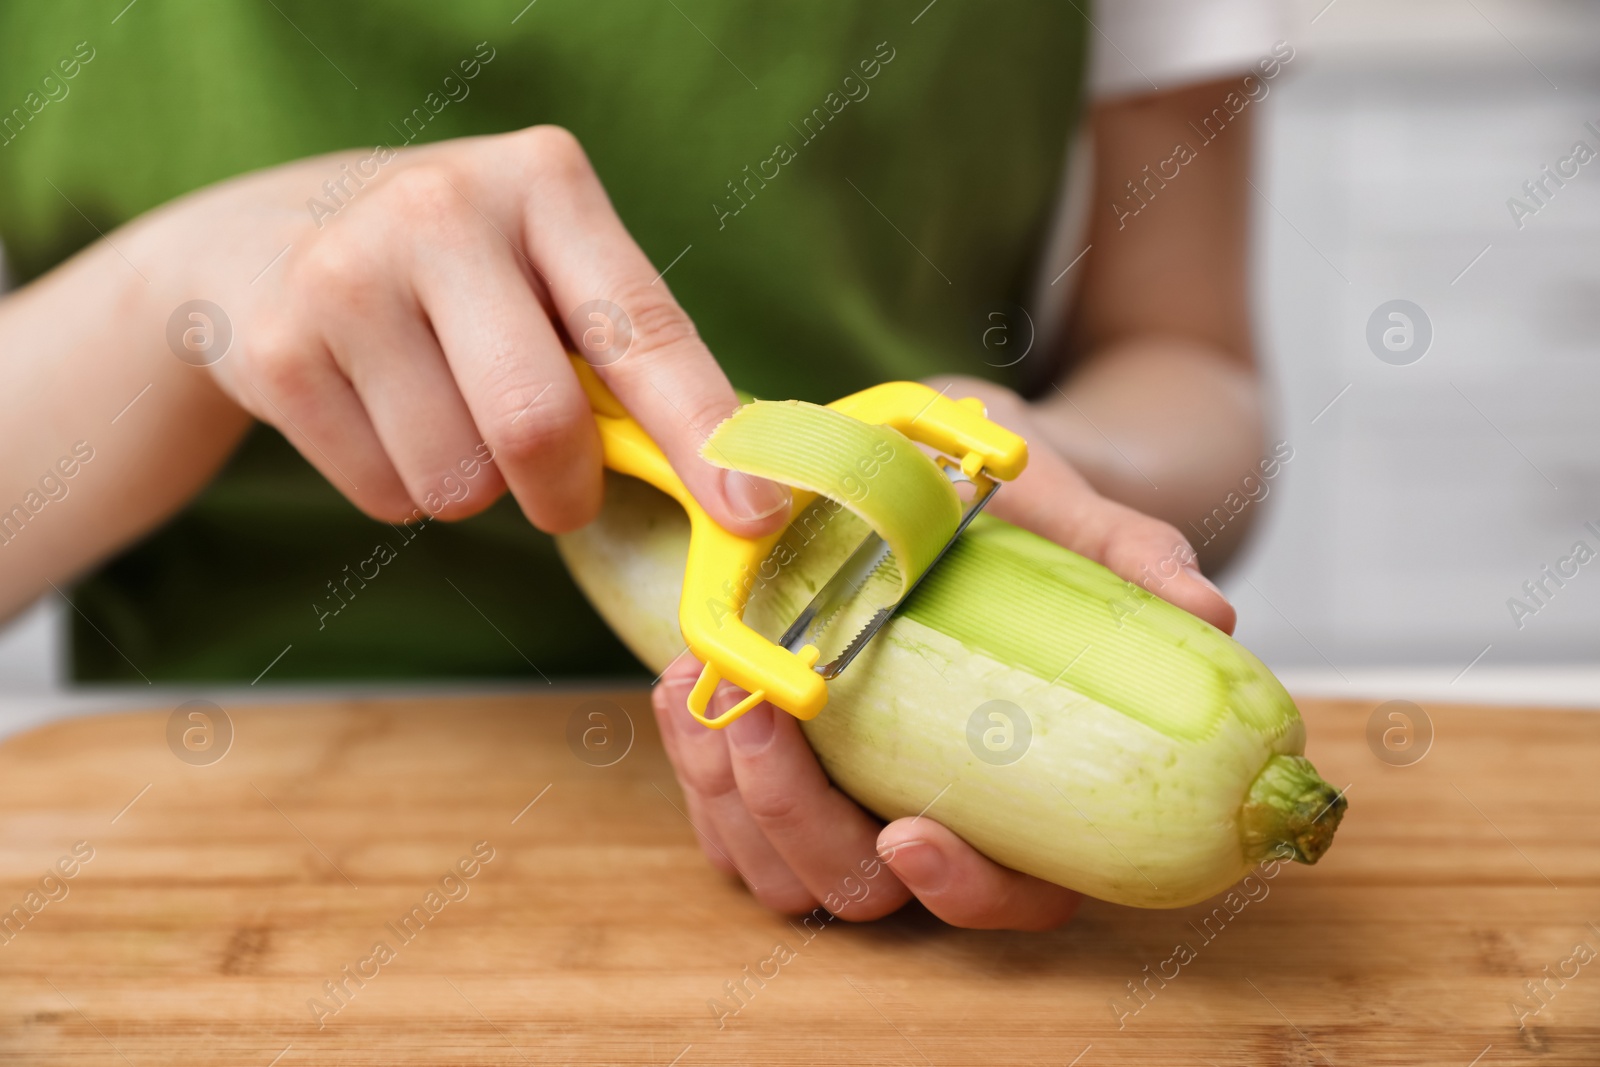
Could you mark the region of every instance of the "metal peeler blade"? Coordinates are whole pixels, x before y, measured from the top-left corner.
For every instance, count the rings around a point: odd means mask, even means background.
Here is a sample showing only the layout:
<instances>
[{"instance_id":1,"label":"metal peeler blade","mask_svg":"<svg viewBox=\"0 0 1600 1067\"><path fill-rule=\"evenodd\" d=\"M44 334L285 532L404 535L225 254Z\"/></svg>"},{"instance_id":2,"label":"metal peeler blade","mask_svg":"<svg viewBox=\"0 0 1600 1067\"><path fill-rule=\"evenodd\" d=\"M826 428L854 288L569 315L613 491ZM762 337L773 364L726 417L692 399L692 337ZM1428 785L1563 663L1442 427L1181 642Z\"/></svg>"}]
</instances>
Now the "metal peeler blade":
<instances>
[{"instance_id":1,"label":"metal peeler blade","mask_svg":"<svg viewBox=\"0 0 1600 1067\"><path fill-rule=\"evenodd\" d=\"M875 532L867 535L847 560L824 585L779 639L779 644L793 653L808 644L817 644L834 616L860 589L870 575L891 554L888 544ZM952 482L974 484L979 490L967 506L955 530L930 565L893 604L878 609L836 658L826 663L818 663L812 670L829 680L841 674L939 563L951 547L999 489L1000 482L983 475L981 484L965 474L958 465L949 462L940 457L940 466Z\"/></svg>"}]
</instances>

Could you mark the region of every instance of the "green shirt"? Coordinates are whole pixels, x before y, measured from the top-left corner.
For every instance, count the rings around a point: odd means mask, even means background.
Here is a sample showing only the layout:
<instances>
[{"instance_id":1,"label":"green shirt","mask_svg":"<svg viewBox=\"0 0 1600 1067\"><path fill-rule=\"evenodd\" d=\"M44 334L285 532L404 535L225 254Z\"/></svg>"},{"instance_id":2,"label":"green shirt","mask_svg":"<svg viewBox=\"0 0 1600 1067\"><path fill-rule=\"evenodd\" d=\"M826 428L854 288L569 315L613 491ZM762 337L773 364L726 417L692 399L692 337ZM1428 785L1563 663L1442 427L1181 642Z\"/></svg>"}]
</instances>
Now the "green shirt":
<instances>
[{"instance_id":1,"label":"green shirt","mask_svg":"<svg viewBox=\"0 0 1600 1067\"><path fill-rule=\"evenodd\" d=\"M660 268L734 382L758 395L826 401L879 381L949 372L997 376L980 341L992 313L1027 300L1079 105L1084 39L1077 6L1050 2L627 0L317 2L313 0L143 0L129 7L60 1L0 6L0 228L16 278L26 282L117 225L183 193L242 172L333 150L431 141L555 122L579 136L632 235ZM272 430L258 427L223 473L186 511L77 587L72 663L78 679L251 681L281 654L266 680L591 675L638 669L590 610L556 560L551 540L530 527L508 498L473 520L398 530L360 515Z\"/></svg>"}]
</instances>

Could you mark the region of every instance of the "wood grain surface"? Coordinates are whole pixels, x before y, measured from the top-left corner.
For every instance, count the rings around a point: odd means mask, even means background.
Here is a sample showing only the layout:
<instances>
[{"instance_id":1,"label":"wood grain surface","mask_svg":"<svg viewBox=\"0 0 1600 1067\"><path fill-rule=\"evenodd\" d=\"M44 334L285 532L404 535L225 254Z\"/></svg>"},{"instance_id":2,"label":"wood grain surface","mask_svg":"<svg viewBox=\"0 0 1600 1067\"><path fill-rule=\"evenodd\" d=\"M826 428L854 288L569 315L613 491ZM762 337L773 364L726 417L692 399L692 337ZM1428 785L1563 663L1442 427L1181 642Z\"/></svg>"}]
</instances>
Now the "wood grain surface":
<instances>
[{"instance_id":1,"label":"wood grain surface","mask_svg":"<svg viewBox=\"0 0 1600 1067\"><path fill-rule=\"evenodd\" d=\"M56 723L0 745L0 905L21 907L0 936L0 1063L169 1064L759 1064L1392 1065L1600 1065L1600 715L1428 706L1435 736L1427 756L1409 767L1384 762L1366 740L1372 704L1304 702L1313 758L1329 781L1349 786L1350 811L1334 848L1318 868L1286 867L1237 909L1144 912L1088 901L1070 926L1048 935L954 931L914 907L871 925L770 915L702 860L641 691L556 695L229 708L232 743L220 761L188 764L168 744L172 708ZM569 743L574 713L609 709L613 730ZM629 716L638 729L630 750L611 766L590 766L574 753L618 752Z\"/></svg>"}]
</instances>

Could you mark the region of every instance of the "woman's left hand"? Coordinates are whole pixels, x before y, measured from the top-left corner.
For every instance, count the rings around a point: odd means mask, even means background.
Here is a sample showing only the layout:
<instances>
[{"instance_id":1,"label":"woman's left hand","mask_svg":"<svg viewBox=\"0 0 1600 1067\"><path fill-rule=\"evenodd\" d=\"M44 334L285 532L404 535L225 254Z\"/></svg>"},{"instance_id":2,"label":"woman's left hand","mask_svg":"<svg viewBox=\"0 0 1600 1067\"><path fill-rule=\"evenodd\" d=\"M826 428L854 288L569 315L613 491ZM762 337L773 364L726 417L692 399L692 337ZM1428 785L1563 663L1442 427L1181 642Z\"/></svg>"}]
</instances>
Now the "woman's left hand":
<instances>
[{"instance_id":1,"label":"woman's left hand","mask_svg":"<svg viewBox=\"0 0 1600 1067\"><path fill-rule=\"evenodd\" d=\"M967 928L1048 930L1070 919L1080 899L1077 893L994 863L930 816L903 818L885 825L832 785L810 748L796 719L764 702L721 731L704 728L690 716L685 702L701 665L685 655L666 672L652 694L654 711L704 853L716 867L741 877L762 903L783 913L802 914L822 907L848 921L870 920L890 914L914 896L943 921ZM1231 633L1234 609L1196 567L1194 551L1176 528L1100 496L1037 432L1027 403L1006 389L974 379L954 379L949 394L983 398L993 419L1030 440L1030 465L1021 477L994 498L995 514L1102 563L1125 578ZM725 682L710 702L710 714L721 714L745 695Z\"/></svg>"}]
</instances>

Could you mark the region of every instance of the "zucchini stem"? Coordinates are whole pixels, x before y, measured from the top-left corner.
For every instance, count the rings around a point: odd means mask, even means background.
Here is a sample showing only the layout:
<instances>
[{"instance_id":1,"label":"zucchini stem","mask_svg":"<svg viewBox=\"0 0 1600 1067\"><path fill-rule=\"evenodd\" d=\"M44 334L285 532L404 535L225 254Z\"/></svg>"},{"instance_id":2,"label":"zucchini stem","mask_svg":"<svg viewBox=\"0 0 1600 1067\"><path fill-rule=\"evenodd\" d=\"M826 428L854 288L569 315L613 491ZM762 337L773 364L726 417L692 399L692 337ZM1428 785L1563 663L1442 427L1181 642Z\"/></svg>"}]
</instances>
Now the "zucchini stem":
<instances>
[{"instance_id":1,"label":"zucchini stem","mask_svg":"<svg viewBox=\"0 0 1600 1067\"><path fill-rule=\"evenodd\" d=\"M1290 850L1296 863L1315 864L1331 844L1348 805L1342 791L1336 790L1319 776L1310 761L1303 757L1278 754L1271 757L1248 791L1240 816L1241 839L1248 862L1253 864Z\"/></svg>"}]
</instances>

